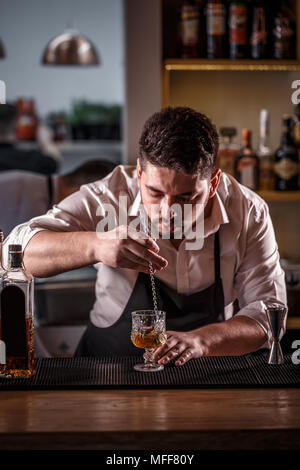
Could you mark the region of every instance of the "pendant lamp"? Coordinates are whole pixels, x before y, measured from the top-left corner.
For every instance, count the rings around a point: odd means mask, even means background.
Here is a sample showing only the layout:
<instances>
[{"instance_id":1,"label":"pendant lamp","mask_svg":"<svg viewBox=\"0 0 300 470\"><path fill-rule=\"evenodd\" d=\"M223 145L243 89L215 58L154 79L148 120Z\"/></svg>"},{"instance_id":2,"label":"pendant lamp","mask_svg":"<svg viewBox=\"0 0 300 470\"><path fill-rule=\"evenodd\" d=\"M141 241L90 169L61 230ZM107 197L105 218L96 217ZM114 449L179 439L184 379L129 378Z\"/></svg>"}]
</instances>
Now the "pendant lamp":
<instances>
[{"instance_id":1,"label":"pendant lamp","mask_svg":"<svg viewBox=\"0 0 300 470\"><path fill-rule=\"evenodd\" d=\"M96 49L90 40L81 34L75 29L66 29L64 33L52 39L47 45L42 57L42 65L56 65L79 66L90 66L99 65L100 63L99 57Z\"/></svg>"}]
</instances>

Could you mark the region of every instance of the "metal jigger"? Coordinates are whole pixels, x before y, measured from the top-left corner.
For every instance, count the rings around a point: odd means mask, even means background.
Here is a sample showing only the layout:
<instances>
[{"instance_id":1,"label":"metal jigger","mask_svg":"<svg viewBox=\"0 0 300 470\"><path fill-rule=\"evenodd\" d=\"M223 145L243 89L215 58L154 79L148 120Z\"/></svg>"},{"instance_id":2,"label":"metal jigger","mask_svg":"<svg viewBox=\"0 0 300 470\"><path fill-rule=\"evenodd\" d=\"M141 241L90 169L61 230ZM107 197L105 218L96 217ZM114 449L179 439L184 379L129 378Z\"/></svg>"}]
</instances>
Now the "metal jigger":
<instances>
[{"instance_id":1,"label":"metal jigger","mask_svg":"<svg viewBox=\"0 0 300 470\"><path fill-rule=\"evenodd\" d=\"M268 321L272 335L272 343L267 362L269 364L280 364L284 362L284 359L279 339L287 311L287 308L279 304L271 302L273 303L265 303L266 313Z\"/></svg>"}]
</instances>

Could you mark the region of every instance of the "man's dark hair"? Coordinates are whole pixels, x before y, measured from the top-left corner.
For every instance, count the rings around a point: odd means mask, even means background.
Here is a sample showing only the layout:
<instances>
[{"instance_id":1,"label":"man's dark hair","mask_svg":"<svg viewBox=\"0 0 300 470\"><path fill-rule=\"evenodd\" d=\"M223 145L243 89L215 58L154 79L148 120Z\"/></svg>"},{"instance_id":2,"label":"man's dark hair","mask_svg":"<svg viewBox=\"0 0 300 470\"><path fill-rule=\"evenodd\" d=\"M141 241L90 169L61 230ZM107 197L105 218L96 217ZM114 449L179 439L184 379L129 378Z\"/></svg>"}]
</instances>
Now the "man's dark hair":
<instances>
[{"instance_id":1,"label":"man's dark hair","mask_svg":"<svg viewBox=\"0 0 300 470\"><path fill-rule=\"evenodd\" d=\"M11 104L0 104L0 137L5 137L12 133L14 130L17 118L17 110L15 106Z\"/></svg>"},{"instance_id":2,"label":"man's dark hair","mask_svg":"<svg viewBox=\"0 0 300 470\"><path fill-rule=\"evenodd\" d=\"M90 160L81 165L70 172L62 176L62 178L65 184L70 187L80 187L81 185L90 183L98 180L104 178L108 174L114 169L116 165L110 161L102 160Z\"/></svg>"},{"instance_id":3,"label":"man's dark hair","mask_svg":"<svg viewBox=\"0 0 300 470\"><path fill-rule=\"evenodd\" d=\"M176 171L191 174L199 174L200 178L203 179L210 177L213 171L215 165L219 144L218 134L215 127L207 116L188 107L168 107L158 112L154 113L146 122L142 131L139 143L139 154L142 169L144 169L147 161L154 165L173 169Z\"/></svg>"}]
</instances>

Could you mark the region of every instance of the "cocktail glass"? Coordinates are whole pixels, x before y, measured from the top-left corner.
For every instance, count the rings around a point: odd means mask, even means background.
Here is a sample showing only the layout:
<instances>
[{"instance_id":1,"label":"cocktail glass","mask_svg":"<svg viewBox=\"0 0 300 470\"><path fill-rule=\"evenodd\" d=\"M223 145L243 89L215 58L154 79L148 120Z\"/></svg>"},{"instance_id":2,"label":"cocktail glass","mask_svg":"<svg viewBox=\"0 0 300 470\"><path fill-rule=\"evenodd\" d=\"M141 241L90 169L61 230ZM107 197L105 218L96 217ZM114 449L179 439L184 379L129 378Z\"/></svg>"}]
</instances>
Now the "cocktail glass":
<instances>
[{"instance_id":1,"label":"cocktail glass","mask_svg":"<svg viewBox=\"0 0 300 470\"><path fill-rule=\"evenodd\" d=\"M131 338L132 342L136 347L145 349L144 357L144 363L134 365L135 370L146 372L153 372L163 370L164 366L154 362L154 350L164 344L167 338L166 333L166 312L158 310L138 310L132 312L132 323Z\"/></svg>"}]
</instances>

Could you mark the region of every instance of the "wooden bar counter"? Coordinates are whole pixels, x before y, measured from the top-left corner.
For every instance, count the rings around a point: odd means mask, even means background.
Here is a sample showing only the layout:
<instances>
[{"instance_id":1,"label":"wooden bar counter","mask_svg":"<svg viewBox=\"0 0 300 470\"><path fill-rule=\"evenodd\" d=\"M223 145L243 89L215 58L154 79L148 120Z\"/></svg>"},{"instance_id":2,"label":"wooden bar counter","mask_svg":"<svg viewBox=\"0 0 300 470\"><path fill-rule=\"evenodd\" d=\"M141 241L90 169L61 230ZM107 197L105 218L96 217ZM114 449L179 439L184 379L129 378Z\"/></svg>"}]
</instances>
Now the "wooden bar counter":
<instances>
[{"instance_id":1,"label":"wooden bar counter","mask_svg":"<svg viewBox=\"0 0 300 470\"><path fill-rule=\"evenodd\" d=\"M179 450L184 449L211 450L248 449L263 450L300 449L300 388L246 388L242 389L207 389L99 390L19 391L0 391L0 450L62 450L111 450L148 450Z\"/></svg>"}]
</instances>

